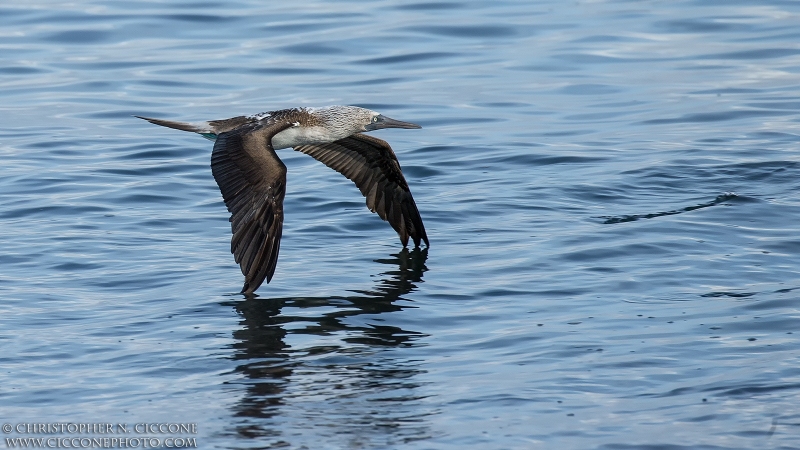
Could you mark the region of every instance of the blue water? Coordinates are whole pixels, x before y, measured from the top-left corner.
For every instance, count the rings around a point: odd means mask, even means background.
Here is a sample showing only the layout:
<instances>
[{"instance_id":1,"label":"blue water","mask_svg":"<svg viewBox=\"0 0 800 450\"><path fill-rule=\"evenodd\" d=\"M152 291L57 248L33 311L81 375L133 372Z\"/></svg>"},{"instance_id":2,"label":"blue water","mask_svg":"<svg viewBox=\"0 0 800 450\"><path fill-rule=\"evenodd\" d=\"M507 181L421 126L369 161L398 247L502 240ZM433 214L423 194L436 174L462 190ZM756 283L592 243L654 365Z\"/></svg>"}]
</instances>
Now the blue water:
<instances>
[{"instance_id":1,"label":"blue water","mask_svg":"<svg viewBox=\"0 0 800 450\"><path fill-rule=\"evenodd\" d=\"M611 1L262 2L32 1L0 6L0 418L1 422L196 423L199 448L380 449L799 449L800 435L800 2L775 0L643 2ZM429 251L404 251L393 229L367 210L356 186L309 157L289 150L279 152L289 169L281 257L273 280L249 300L238 293L243 279L229 252L229 219L209 167L211 143L196 135L155 127L131 115L191 121L223 118L288 107L355 104L424 126L422 130L383 130L373 134L391 142L403 166L432 242Z\"/></svg>"}]
</instances>

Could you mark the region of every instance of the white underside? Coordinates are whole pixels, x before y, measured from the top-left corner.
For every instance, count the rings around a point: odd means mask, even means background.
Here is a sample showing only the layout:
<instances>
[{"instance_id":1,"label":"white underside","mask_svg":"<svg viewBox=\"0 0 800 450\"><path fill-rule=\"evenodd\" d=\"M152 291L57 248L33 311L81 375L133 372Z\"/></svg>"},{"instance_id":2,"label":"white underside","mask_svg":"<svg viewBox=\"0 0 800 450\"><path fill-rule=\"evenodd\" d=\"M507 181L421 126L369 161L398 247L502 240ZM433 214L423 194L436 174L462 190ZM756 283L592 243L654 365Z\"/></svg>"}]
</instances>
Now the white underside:
<instances>
[{"instance_id":1,"label":"white underside","mask_svg":"<svg viewBox=\"0 0 800 450\"><path fill-rule=\"evenodd\" d=\"M275 135L272 139L273 148L276 150L293 147L301 145L328 143L348 136L350 134L345 134L333 133L328 129L321 127L294 127L285 130Z\"/></svg>"}]
</instances>

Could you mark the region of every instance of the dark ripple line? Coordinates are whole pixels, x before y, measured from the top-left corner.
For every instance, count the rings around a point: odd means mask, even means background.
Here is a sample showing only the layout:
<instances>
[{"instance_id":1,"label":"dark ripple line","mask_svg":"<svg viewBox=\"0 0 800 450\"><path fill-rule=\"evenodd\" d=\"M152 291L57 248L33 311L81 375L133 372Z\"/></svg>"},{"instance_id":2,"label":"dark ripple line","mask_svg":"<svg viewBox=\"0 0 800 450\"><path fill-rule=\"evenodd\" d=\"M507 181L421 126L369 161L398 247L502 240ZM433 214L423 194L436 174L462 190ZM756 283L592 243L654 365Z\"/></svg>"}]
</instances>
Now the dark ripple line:
<instances>
[{"instance_id":1,"label":"dark ripple line","mask_svg":"<svg viewBox=\"0 0 800 450\"><path fill-rule=\"evenodd\" d=\"M422 52L418 53L411 53L392 56L364 59L353 62L357 64L386 64L407 63L433 59L437 59L450 57L459 55L457 53L445 52Z\"/></svg>"},{"instance_id":2,"label":"dark ripple line","mask_svg":"<svg viewBox=\"0 0 800 450\"><path fill-rule=\"evenodd\" d=\"M746 298L757 294L754 292L741 292L741 293L725 291L718 291L709 293L703 294L702 293L701 297L710 298L726 297L739 298Z\"/></svg>"},{"instance_id":3,"label":"dark ripple line","mask_svg":"<svg viewBox=\"0 0 800 450\"><path fill-rule=\"evenodd\" d=\"M717 205L724 202L738 197L738 195L734 193L726 193L716 197L714 200L697 205L686 207L681 209L647 214L618 216L601 216L602 219L606 219L602 224L612 224L636 221L640 219L649 219L658 217L678 214Z\"/></svg>"},{"instance_id":4,"label":"dark ripple line","mask_svg":"<svg viewBox=\"0 0 800 450\"><path fill-rule=\"evenodd\" d=\"M757 385L753 384L740 387L736 387L732 388L723 386L706 389L704 390L708 392L720 391L715 395L726 396L748 396L787 390L795 390L800 389L800 383L784 383L786 384L766 385Z\"/></svg>"},{"instance_id":5,"label":"dark ripple line","mask_svg":"<svg viewBox=\"0 0 800 450\"><path fill-rule=\"evenodd\" d=\"M657 125L663 124L692 123L719 122L724 121L752 118L778 116L792 114L789 112L781 111L759 110L737 110L733 111L685 114L683 116L671 118L655 119L646 120L638 123Z\"/></svg>"}]
</instances>

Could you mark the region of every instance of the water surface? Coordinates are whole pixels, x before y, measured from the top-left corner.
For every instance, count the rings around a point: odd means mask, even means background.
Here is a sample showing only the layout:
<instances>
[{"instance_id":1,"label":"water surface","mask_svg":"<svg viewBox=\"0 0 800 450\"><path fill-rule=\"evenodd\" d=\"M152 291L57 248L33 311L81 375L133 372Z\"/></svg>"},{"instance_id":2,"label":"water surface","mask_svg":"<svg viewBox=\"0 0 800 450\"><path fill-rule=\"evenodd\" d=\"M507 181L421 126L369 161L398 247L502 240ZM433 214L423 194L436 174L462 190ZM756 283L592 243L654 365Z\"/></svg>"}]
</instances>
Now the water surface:
<instances>
[{"instance_id":1,"label":"water surface","mask_svg":"<svg viewBox=\"0 0 800 450\"><path fill-rule=\"evenodd\" d=\"M784 1L423 2L166 2L34 2L0 7L0 300L0 418L4 422L194 422L202 448L591 449L800 449L800 62L800 4ZM132 114L187 121L217 119L287 107L356 104L423 125L423 130L385 130L373 134L392 142L415 197L433 245L427 251L403 250L391 228L367 210L355 186L311 158L289 150L279 152L289 169L281 257L273 280L250 299L238 294L243 279L229 252L229 219L209 169L210 143L197 136L152 126Z\"/></svg>"}]
</instances>

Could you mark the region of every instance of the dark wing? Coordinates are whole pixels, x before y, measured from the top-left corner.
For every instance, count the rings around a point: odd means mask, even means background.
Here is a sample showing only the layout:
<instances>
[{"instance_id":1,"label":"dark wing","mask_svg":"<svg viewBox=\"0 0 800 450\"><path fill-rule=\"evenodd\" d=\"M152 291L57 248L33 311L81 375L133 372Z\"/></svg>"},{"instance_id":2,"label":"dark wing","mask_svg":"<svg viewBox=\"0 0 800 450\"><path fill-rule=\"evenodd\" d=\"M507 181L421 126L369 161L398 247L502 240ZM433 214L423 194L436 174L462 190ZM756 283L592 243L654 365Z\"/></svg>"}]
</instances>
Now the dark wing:
<instances>
[{"instance_id":1,"label":"dark wing","mask_svg":"<svg viewBox=\"0 0 800 450\"><path fill-rule=\"evenodd\" d=\"M212 173L220 189L226 205L231 215L230 219L233 235L231 242L231 250L245 277L245 282L242 292L252 293L266 280L271 281L277 262L283 223L283 203L285 192L286 168L271 146L271 138L279 132L292 126L290 122L263 126L248 126L219 134L216 139L211 160Z\"/></svg>"},{"instance_id":2,"label":"dark wing","mask_svg":"<svg viewBox=\"0 0 800 450\"><path fill-rule=\"evenodd\" d=\"M331 143L298 146L294 149L309 155L353 181L365 197L368 208L387 221L399 235L402 243L406 246L410 236L418 247L422 239L428 247L429 243L420 215L396 157L388 143L380 139L361 134L357 134Z\"/></svg>"}]
</instances>

